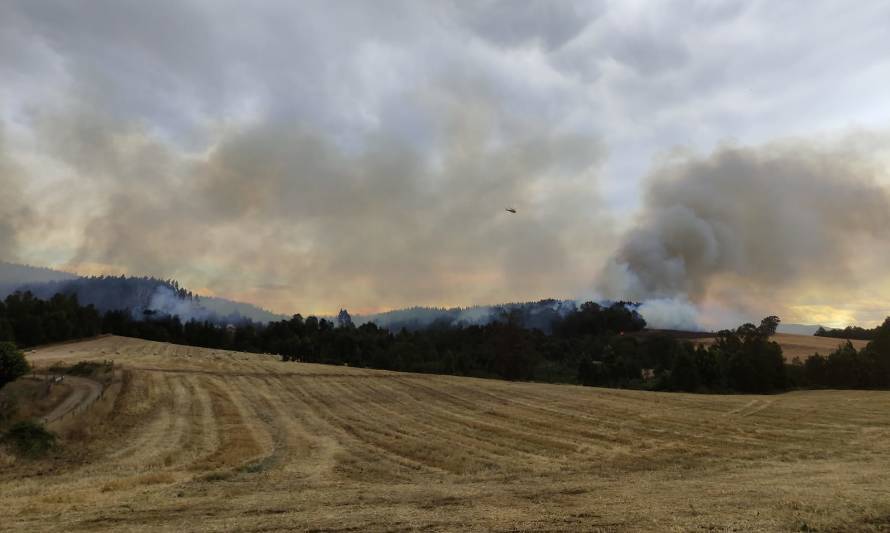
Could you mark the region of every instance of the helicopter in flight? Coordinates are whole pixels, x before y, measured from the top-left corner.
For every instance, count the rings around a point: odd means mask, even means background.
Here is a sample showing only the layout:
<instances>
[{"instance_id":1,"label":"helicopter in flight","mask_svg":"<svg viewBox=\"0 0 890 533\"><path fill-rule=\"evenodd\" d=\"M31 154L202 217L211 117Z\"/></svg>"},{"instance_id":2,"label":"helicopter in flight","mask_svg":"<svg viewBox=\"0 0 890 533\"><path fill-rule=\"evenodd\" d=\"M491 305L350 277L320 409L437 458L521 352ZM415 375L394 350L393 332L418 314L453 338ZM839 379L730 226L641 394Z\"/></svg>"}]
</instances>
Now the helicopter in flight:
<instances>
[{"instance_id":1,"label":"helicopter in flight","mask_svg":"<svg viewBox=\"0 0 890 533\"><path fill-rule=\"evenodd\" d=\"M506 209L505 207L505 211L515 214L517 213L517 211L516 209L511 207L507 207Z\"/></svg>"}]
</instances>

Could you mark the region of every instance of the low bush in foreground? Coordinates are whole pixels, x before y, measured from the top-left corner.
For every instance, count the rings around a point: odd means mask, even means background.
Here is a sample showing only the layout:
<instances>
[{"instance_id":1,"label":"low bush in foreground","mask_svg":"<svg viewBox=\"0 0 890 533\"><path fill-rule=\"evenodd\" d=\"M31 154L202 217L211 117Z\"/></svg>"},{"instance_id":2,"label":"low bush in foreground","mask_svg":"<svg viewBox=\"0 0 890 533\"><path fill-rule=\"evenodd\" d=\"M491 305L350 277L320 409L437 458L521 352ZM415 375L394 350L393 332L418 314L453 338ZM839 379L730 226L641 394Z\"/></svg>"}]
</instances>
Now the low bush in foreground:
<instances>
[{"instance_id":1,"label":"low bush in foreground","mask_svg":"<svg viewBox=\"0 0 890 533\"><path fill-rule=\"evenodd\" d=\"M111 371L112 365L110 361L97 362L93 361L81 361L69 367L61 365L54 365L51 370L71 375L85 377L91 377L101 373Z\"/></svg>"},{"instance_id":2,"label":"low bush in foreground","mask_svg":"<svg viewBox=\"0 0 890 533\"><path fill-rule=\"evenodd\" d=\"M30 371L30 367L23 353L17 349L16 345L10 342L0 342L0 388L9 383L26 374Z\"/></svg>"},{"instance_id":3,"label":"low bush in foreground","mask_svg":"<svg viewBox=\"0 0 890 533\"><path fill-rule=\"evenodd\" d=\"M20 455L31 458L39 457L43 455L55 446L56 442L56 438L54 434L45 429L42 425L31 421L23 421L15 424L3 435L2 441L11 447L14 451Z\"/></svg>"},{"instance_id":4,"label":"low bush in foreground","mask_svg":"<svg viewBox=\"0 0 890 533\"><path fill-rule=\"evenodd\" d=\"M49 374L61 374L89 378L93 380L108 384L112 381L114 369L112 361L81 361L69 366L59 363L55 364L49 368Z\"/></svg>"},{"instance_id":5,"label":"low bush in foreground","mask_svg":"<svg viewBox=\"0 0 890 533\"><path fill-rule=\"evenodd\" d=\"M0 427L12 420L17 414L19 410L17 399L13 397L8 397L0 396Z\"/></svg>"}]
</instances>

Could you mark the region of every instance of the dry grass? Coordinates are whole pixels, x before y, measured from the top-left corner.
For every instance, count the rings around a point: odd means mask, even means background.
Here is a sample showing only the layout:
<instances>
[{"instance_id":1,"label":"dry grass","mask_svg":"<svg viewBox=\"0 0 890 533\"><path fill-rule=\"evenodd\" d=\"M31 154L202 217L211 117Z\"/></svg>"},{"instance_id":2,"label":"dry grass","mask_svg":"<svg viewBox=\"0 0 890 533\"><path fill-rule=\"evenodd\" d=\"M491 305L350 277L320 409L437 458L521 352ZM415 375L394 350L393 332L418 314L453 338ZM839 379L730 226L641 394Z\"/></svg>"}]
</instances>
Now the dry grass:
<instances>
[{"instance_id":1,"label":"dry grass","mask_svg":"<svg viewBox=\"0 0 890 533\"><path fill-rule=\"evenodd\" d=\"M652 393L395 373L340 367L278 362L273 358L111 337L79 344L55 346L29 355L34 364L109 358L126 369L117 394L104 411L88 411L91 434L81 445L84 453L32 463L15 463L0 469L0 529L24 530L233 531L314 530L318 531L443 530L689 531L886 530L890 525L890 392L817 391L768 396L716 396Z\"/></svg>"},{"instance_id":2,"label":"dry grass","mask_svg":"<svg viewBox=\"0 0 890 533\"><path fill-rule=\"evenodd\" d=\"M796 356L802 361L816 353L826 356L847 341L841 339L782 333L778 333L771 338L782 347L786 361L791 362ZM714 342L714 338L698 338L690 340L696 343L702 344L707 346ZM867 345L869 341L855 340L850 341L856 349L861 349Z\"/></svg>"}]
</instances>

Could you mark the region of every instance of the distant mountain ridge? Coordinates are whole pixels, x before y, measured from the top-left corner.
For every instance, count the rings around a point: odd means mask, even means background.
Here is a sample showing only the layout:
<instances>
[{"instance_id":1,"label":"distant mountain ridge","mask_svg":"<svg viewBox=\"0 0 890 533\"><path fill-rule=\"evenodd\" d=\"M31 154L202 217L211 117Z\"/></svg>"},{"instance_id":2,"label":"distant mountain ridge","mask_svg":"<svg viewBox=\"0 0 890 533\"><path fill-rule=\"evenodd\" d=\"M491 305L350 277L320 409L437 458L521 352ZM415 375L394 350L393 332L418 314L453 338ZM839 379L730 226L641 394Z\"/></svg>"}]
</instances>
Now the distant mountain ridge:
<instances>
[{"instance_id":1,"label":"distant mountain ridge","mask_svg":"<svg viewBox=\"0 0 890 533\"><path fill-rule=\"evenodd\" d=\"M9 293L14 292L15 288L24 284L31 283L40 283L63 280L77 279L80 276L66 272L40 267L11 263L0 261L0 295L4 296Z\"/></svg>"},{"instance_id":2,"label":"distant mountain ridge","mask_svg":"<svg viewBox=\"0 0 890 533\"><path fill-rule=\"evenodd\" d=\"M785 333L810 336L814 334L822 327L818 325L798 324L780 324L776 330L780 333Z\"/></svg>"}]
</instances>

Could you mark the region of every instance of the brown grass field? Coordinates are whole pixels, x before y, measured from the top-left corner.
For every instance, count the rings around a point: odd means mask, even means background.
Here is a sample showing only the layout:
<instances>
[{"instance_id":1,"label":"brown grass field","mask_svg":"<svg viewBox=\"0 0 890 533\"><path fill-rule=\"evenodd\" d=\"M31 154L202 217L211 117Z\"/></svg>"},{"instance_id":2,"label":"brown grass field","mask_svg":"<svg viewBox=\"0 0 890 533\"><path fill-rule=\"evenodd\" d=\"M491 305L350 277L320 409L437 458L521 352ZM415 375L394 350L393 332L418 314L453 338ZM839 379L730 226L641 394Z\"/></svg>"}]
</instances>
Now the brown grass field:
<instances>
[{"instance_id":1,"label":"brown grass field","mask_svg":"<svg viewBox=\"0 0 890 533\"><path fill-rule=\"evenodd\" d=\"M63 445L44 460L26 461L0 451L0 529L30 531L885 531L890 530L890 392L812 391L766 396L655 393L399 373L276 361L275 357L192 348L117 337L51 347L28 354L34 365L46 366L58 361L113 359L122 370L102 398L81 414L50 424Z\"/></svg>"},{"instance_id":2,"label":"brown grass field","mask_svg":"<svg viewBox=\"0 0 890 533\"><path fill-rule=\"evenodd\" d=\"M790 363L796 356L802 361L816 353L826 356L847 340L833 338L781 333L777 333L771 339L780 344L782 348L785 359ZM709 345L713 343L714 338L701 338L691 339L694 343ZM857 350L866 346L869 341L855 340L851 340L852 344Z\"/></svg>"}]
</instances>

